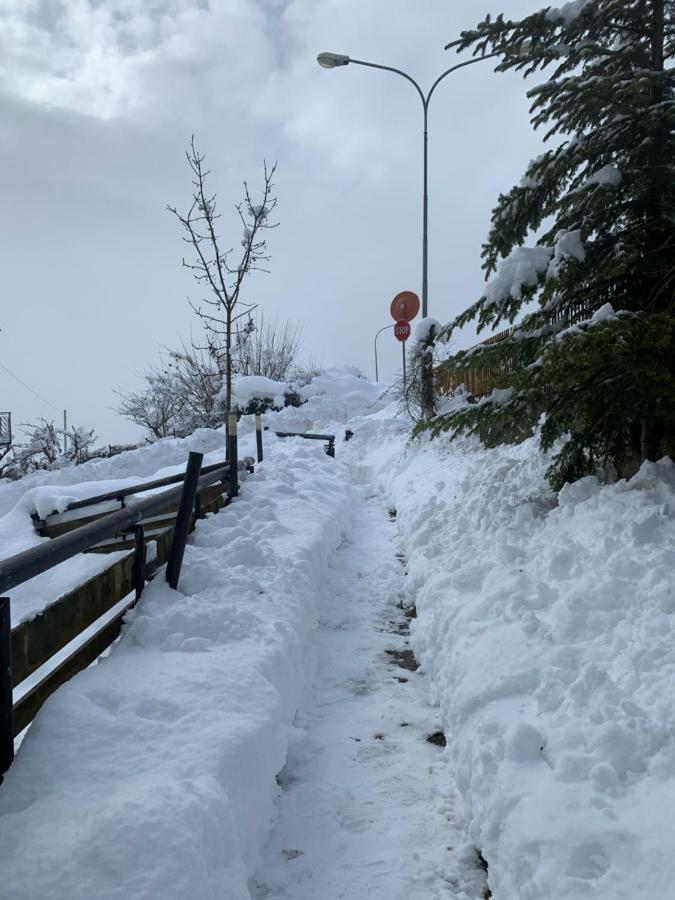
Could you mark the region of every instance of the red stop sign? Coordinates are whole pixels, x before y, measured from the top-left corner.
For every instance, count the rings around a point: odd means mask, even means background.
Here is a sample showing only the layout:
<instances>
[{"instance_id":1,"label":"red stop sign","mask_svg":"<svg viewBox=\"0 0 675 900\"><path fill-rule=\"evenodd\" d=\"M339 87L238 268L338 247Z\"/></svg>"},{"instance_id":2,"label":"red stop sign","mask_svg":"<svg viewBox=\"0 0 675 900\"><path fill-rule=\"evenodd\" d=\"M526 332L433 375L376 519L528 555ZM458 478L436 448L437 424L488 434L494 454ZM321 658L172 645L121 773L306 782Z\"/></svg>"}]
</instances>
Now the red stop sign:
<instances>
[{"instance_id":1,"label":"red stop sign","mask_svg":"<svg viewBox=\"0 0 675 900\"><path fill-rule=\"evenodd\" d=\"M409 321L401 320L394 325L394 332L395 336L399 341L404 342L410 337L411 331L411 327Z\"/></svg>"}]
</instances>

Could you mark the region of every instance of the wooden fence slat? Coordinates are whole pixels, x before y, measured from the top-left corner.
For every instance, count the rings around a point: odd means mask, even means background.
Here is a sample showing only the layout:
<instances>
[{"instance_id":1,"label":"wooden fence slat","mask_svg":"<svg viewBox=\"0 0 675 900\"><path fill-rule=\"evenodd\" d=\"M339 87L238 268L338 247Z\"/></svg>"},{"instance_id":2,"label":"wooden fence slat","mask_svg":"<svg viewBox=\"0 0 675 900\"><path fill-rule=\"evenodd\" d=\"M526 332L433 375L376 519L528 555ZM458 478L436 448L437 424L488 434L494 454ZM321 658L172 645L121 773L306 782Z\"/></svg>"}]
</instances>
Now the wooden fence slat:
<instances>
[{"instance_id":1,"label":"wooden fence slat","mask_svg":"<svg viewBox=\"0 0 675 900\"><path fill-rule=\"evenodd\" d=\"M94 635L22 697L20 701L14 705L14 736L18 735L24 728L28 726L44 703L55 690L92 663L116 640L120 633L124 614L137 602L134 596L128 605L110 622Z\"/></svg>"}]
</instances>

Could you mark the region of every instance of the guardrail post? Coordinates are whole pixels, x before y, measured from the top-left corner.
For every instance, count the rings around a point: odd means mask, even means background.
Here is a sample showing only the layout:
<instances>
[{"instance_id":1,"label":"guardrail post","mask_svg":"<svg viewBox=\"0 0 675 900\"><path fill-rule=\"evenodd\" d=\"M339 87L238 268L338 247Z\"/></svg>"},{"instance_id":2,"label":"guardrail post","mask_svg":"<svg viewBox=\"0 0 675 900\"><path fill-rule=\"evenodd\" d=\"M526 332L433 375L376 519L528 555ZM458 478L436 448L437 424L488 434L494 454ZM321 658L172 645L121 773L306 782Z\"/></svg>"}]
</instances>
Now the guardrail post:
<instances>
[{"instance_id":1,"label":"guardrail post","mask_svg":"<svg viewBox=\"0 0 675 900\"><path fill-rule=\"evenodd\" d=\"M237 414L231 412L228 416L228 439L227 456L230 469L230 479L229 494L231 498L237 497L239 492L238 467L238 450L237 427Z\"/></svg>"},{"instance_id":2,"label":"guardrail post","mask_svg":"<svg viewBox=\"0 0 675 900\"><path fill-rule=\"evenodd\" d=\"M134 539L135 549L133 571L133 577L135 589L135 595L137 600L139 599L145 586L146 576L146 546L143 525L134 525Z\"/></svg>"},{"instance_id":3,"label":"guardrail post","mask_svg":"<svg viewBox=\"0 0 675 900\"><path fill-rule=\"evenodd\" d=\"M258 412L255 417L256 432L257 462L260 463L263 461L263 437L262 433L263 429L262 422L262 415Z\"/></svg>"},{"instance_id":4,"label":"guardrail post","mask_svg":"<svg viewBox=\"0 0 675 900\"><path fill-rule=\"evenodd\" d=\"M13 761L14 755L14 732L12 682L10 601L8 597L0 598L0 782Z\"/></svg>"},{"instance_id":5,"label":"guardrail post","mask_svg":"<svg viewBox=\"0 0 675 900\"><path fill-rule=\"evenodd\" d=\"M177 589L181 570L185 547L191 523L195 500L203 459L203 454L195 452L190 452L187 464L183 488L166 569L166 580L172 589Z\"/></svg>"}]
</instances>

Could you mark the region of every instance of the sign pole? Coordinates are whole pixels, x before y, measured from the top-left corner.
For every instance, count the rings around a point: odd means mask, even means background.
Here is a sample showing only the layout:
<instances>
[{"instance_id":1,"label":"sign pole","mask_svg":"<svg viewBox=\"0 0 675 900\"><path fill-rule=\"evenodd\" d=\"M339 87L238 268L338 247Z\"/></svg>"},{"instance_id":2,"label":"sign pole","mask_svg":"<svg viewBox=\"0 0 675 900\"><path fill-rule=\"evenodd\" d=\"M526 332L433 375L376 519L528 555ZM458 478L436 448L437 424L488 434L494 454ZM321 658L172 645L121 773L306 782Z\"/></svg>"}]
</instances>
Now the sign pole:
<instances>
[{"instance_id":1,"label":"sign pole","mask_svg":"<svg viewBox=\"0 0 675 900\"><path fill-rule=\"evenodd\" d=\"M406 389L407 376L406 367L406 345L407 341L402 341L403 368L403 380L404 392Z\"/></svg>"}]
</instances>

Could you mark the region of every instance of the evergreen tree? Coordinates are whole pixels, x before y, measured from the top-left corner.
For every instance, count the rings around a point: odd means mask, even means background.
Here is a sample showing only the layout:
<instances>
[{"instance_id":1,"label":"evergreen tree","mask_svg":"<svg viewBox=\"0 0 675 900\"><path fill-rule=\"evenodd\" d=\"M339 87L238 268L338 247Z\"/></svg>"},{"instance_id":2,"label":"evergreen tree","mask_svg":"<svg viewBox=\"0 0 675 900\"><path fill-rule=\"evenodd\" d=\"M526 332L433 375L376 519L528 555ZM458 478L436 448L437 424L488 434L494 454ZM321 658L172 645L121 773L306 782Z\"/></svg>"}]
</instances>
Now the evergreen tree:
<instances>
[{"instance_id":1,"label":"evergreen tree","mask_svg":"<svg viewBox=\"0 0 675 900\"><path fill-rule=\"evenodd\" d=\"M488 283L482 297L443 331L447 340L453 329L477 318L480 329L514 321L522 310L525 317L506 339L454 355L441 368L458 384L467 368L489 370L498 391L431 422L431 430L479 433L488 444L519 439L541 421L541 447L557 450L549 475L555 488L612 462L620 475L630 475L642 461L675 451L675 344L673 298L675 291L675 24L675 0L577 0L557 8L545 9L517 22L489 17L448 46L461 51L471 47L476 54L495 53L499 58L498 70L521 69L527 77L546 68L548 79L530 90L532 126L546 128L545 138L555 145L530 163L520 184L498 199L483 256ZM525 243L534 232L538 237L531 247Z\"/></svg>"}]
</instances>

